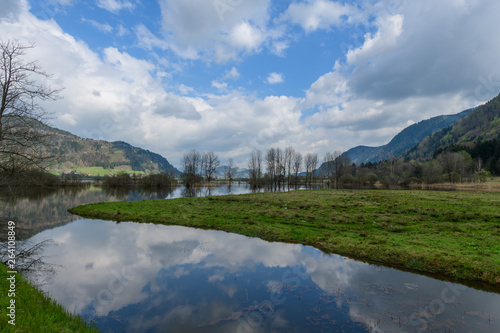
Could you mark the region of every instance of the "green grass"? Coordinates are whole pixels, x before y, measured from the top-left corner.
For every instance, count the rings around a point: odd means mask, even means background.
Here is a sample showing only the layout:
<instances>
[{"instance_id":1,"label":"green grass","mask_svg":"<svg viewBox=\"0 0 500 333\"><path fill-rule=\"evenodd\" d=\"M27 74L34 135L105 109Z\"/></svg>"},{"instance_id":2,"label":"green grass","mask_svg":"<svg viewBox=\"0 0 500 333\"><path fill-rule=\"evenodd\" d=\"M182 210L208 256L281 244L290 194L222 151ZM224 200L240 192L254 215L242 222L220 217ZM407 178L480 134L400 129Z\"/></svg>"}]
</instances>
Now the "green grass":
<instances>
[{"instance_id":1,"label":"green grass","mask_svg":"<svg viewBox=\"0 0 500 333\"><path fill-rule=\"evenodd\" d=\"M3 332L49 333L56 332L100 332L95 328L91 328L84 322L82 318L68 314L65 309L33 286L19 274L16 274L16 288L14 297L16 310L15 317L15 327L7 323L10 319L7 315L11 297L8 294L10 284L7 278L12 274L8 274L7 266L0 264L0 289L2 293L0 296L0 331Z\"/></svg>"},{"instance_id":2,"label":"green grass","mask_svg":"<svg viewBox=\"0 0 500 333\"><path fill-rule=\"evenodd\" d=\"M491 192L380 191L322 190L318 191L297 191L285 193L270 193L198 198L92 204L71 209L70 212L86 217L122 221L132 221L179 225L198 228L214 229L254 236L271 241L280 241L311 245L325 251L421 271L440 274L451 277L485 282L500 286L500 194Z\"/></svg>"}]
</instances>

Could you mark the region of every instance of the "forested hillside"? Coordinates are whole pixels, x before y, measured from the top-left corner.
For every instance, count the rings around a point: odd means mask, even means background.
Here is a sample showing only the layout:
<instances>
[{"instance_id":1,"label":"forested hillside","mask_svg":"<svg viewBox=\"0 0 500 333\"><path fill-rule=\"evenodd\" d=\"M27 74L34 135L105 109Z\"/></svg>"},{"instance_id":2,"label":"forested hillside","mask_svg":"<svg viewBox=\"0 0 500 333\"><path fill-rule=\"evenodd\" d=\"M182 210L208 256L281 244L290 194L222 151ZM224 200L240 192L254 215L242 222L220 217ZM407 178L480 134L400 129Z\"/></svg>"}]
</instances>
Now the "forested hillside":
<instances>
[{"instance_id":1,"label":"forested hillside","mask_svg":"<svg viewBox=\"0 0 500 333\"><path fill-rule=\"evenodd\" d=\"M426 160L434 157L436 153L457 145L463 148L472 149L479 144L500 139L500 95L487 103L475 109L466 116L455 123L425 138L417 145L402 155L407 159L417 159Z\"/></svg>"},{"instance_id":2,"label":"forested hillside","mask_svg":"<svg viewBox=\"0 0 500 333\"><path fill-rule=\"evenodd\" d=\"M44 125L41 127L44 134L48 134L48 139L49 145L44 148L46 154L52 156L52 161L49 170L60 173L85 168L99 167L109 170L138 171L136 172L155 173L169 171L179 173L165 158L160 155L147 150L132 146L129 144L121 141L115 142L110 142L102 140L84 139L62 130Z\"/></svg>"},{"instance_id":3,"label":"forested hillside","mask_svg":"<svg viewBox=\"0 0 500 333\"><path fill-rule=\"evenodd\" d=\"M349 156L352 161L357 164L370 162L375 163L380 161L387 160L402 153L420 143L424 138L433 133L449 126L470 113L474 109L470 109L454 115L443 115L419 122L408 127L398 134L387 144L383 146L377 147L358 146L349 150L345 154Z\"/></svg>"}]
</instances>

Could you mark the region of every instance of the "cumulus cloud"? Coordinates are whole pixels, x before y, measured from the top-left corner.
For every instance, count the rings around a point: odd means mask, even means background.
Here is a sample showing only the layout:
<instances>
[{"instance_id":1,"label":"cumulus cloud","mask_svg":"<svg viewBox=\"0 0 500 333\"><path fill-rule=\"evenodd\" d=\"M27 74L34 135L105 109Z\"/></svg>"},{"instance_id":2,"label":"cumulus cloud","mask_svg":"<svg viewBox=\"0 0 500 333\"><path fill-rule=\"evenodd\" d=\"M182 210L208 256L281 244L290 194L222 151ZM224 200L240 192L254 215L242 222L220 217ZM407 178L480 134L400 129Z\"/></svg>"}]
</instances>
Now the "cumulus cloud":
<instances>
[{"instance_id":1,"label":"cumulus cloud","mask_svg":"<svg viewBox=\"0 0 500 333\"><path fill-rule=\"evenodd\" d=\"M307 33L319 29L327 29L340 26L346 23L358 23L364 20L364 16L358 8L352 5L335 1L321 0L311 0L304 2L296 2L292 3L281 17L281 20L287 20L294 24L300 25Z\"/></svg>"},{"instance_id":2,"label":"cumulus cloud","mask_svg":"<svg viewBox=\"0 0 500 333\"><path fill-rule=\"evenodd\" d=\"M2 0L0 3L0 20L11 19L17 19L18 16L21 12L26 6L26 3L22 0Z\"/></svg>"},{"instance_id":3,"label":"cumulus cloud","mask_svg":"<svg viewBox=\"0 0 500 333\"><path fill-rule=\"evenodd\" d=\"M267 79L267 83L272 84L276 84L281 83L284 81L283 74L274 72L272 73L270 73Z\"/></svg>"},{"instance_id":4,"label":"cumulus cloud","mask_svg":"<svg viewBox=\"0 0 500 333\"><path fill-rule=\"evenodd\" d=\"M237 67L232 67L231 70L227 71L225 75L222 77L225 79L238 79L240 76L240 74L236 68Z\"/></svg>"},{"instance_id":5,"label":"cumulus cloud","mask_svg":"<svg viewBox=\"0 0 500 333\"><path fill-rule=\"evenodd\" d=\"M183 1L167 0L161 0L160 4L162 12L163 31L166 40L172 50L183 58L194 59L214 60L218 62L225 62L232 59L236 59L241 53L259 52L268 42L279 39L282 35L269 27L270 19L269 10L270 0L245 1L237 2L224 2L222 7L218 1L190 0Z\"/></svg>"},{"instance_id":6,"label":"cumulus cloud","mask_svg":"<svg viewBox=\"0 0 500 333\"><path fill-rule=\"evenodd\" d=\"M213 87L219 90L226 90L227 88L227 83L223 82L219 82L214 80L214 81L211 82L212 87Z\"/></svg>"},{"instance_id":7,"label":"cumulus cloud","mask_svg":"<svg viewBox=\"0 0 500 333\"><path fill-rule=\"evenodd\" d=\"M168 93L168 94L155 103L153 107L153 110L155 113L164 117L172 117L184 119L198 120L202 117L197 111L194 105L188 102L186 98L178 96L172 93Z\"/></svg>"},{"instance_id":8,"label":"cumulus cloud","mask_svg":"<svg viewBox=\"0 0 500 333\"><path fill-rule=\"evenodd\" d=\"M362 46L351 49L347 55L347 62L354 69L349 84L357 94L371 98L402 99L414 96L435 96L458 93L469 94L477 86L479 77L486 77L490 74L500 78L500 65L494 60L500 52L500 44L490 32L500 30L500 24L494 15L500 11L500 3L496 1L481 1L467 0L461 1L445 0L438 3L430 1L405 1L391 14L382 10L375 23L378 32L373 35L367 34Z\"/></svg>"},{"instance_id":9,"label":"cumulus cloud","mask_svg":"<svg viewBox=\"0 0 500 333\"><path fill-rule=\"evenodd\" d=\"M335 65L304 87L304 96L259 96L258 92L228 89L229 80L246 81L247 64L216 68L211 91L202 93L180 82L166 86L157 80L173 75L160 67L172 60L154 55L149 60L141 60L118 46L93 50L81 40L68 34L53 20L39 20L29 12L26 2L6 0L0 3L0 29L3 39L17 38L24 42L36 41L37 45L27 56L32 60L38 60L42 68L55 76L50 83L55 88L64 87L61 101L46 103L46 108L54 113L53 125L86 137L110 140L123 140L159 153L177 165L185 151L195 148L201 151L216 151L223 158L230 155L243 167L251 150L293 145L300 152L323 152L348 149L359 144L385 144L409 123L442 114L456 113L494 96L500 91L500 64L497 60L500 49L500 42L493 34L500 28L496 15L500 10L499 1L404 1L389 9L385 2L364 2L358 7L334 1L314 0L292 3L277 21L271 15L269 0L223 2L238 4L218 12L212 1L192 0L181 1L160 0L163 34L154 34L145 25L139 24L130 28L137 37L137 46L149 50L173 51L183 58L196 59L191 63L222 62L265 51L283 56L292 43L284 37L288 30L280 25L294 24L309 32L329 29L347 24L363 24L366 31L360 43L347 47L339 59L331 58ZM114 12L127 8L127 1L101 1L100 6ZM262 77L260 84L284 82L283 74L272 73Z\"/></svg>"}]
</instances>

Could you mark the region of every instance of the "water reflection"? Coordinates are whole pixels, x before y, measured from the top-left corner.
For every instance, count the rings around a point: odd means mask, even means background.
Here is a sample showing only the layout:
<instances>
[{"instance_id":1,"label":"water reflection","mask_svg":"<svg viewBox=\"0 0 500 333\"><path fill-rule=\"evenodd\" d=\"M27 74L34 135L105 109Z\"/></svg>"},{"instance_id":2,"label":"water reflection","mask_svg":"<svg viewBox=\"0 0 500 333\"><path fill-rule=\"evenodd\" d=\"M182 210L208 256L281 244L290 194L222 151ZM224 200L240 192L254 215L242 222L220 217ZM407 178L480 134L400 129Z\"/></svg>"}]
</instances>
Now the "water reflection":
<instances>
[{"instance_id":1,"label":"water reflection","mask_svg":"<svg viewBox=\"0 0 500 333\"><path fill-rule=\"evenodd\" d=\"M46 188L35 187L29 188L22 188L22 192L14 193L9 192L9 196L0 196L5 200L0 202L0 221L3 225L10 220L16 221L17 236L19 240L28 238L44 230L66 224L79 218L66 211L71 208L79 205L102 202L121 201L132 201L197 196L235 194L242 194L251 192L249 185L245 183L237 184L230 186L223 184L215 184L209 187L205 186L193 188L187 192L184 187L177 187L157 189L123 188L106 188L93 186ZM3 232L0 235L0 241L5 241L7 233Z\"/></svg>"},{"instance_id":2,"label":"water reflection","mask_svg":"<svg viewBox=\"0 0 500 333\"><path fill-rule=\"evenodd\" d=\"M43 287L51 296L69 309L99 323L99 327L105 332L262 332L276 331L297 332L311 331L392 332L444 331L459 332L500 332L500 295L477 290L427 277L368 264L333 255L326 255L314 248L293 244L271 243L258 239L217 231L201 230L172 226L87 220L79 220L58 228L45 231L36 236L35 240L52 239L60 244L56 249L47 249L47 255L64 268L58 271L51 284Z\"/></svg>"}]
</instances>

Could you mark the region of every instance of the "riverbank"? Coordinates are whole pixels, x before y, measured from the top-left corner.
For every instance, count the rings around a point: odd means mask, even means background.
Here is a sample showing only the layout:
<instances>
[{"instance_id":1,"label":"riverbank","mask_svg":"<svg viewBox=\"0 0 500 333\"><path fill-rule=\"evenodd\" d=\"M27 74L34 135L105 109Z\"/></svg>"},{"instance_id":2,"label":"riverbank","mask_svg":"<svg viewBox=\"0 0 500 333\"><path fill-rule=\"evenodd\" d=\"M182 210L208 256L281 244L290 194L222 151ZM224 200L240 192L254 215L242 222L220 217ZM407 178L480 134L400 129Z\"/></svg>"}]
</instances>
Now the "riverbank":
<instances>
[{"instance_id":1,"label":"riverbank","mask_svg":"<svg viewBox=\"0 0 500 333\"><path fill-rule=\"evenodd\" d=\"M19 274L15 274L15 291L11 291L11 282L6 278L13 277L8 272L6 265L0 264L0 290L2 290L0 297L0 315L2 319L0 322L0 331L5 332L78 332L99 333L97 329L88 327L88 326L81 317L71 315L60 305L45 295L31 284ZM9 306L15 311L15 317L9 317L6 315L11 313ZM15 326L7 322L14 319ZM11 304L11 300L15 300L14 307Z\"/></svg>"},{"instance_id":2,"label":"riverbank","mask_svg":"<svg viewBox=\"0 0 500 333\"><path fill-rule=\"evenodd\" d=\"M299 243L316 247L324 251L420 271L439 274L449 277L489 283L500 286L500 197L498 193L478 192L386 191L320 190L316 191L296 191L284 193L265 193L230 196L92 204L71 209L71 213L90 218L168 224L220 230L258 237L266 240Z\"/></svg>"}]
</instances>

